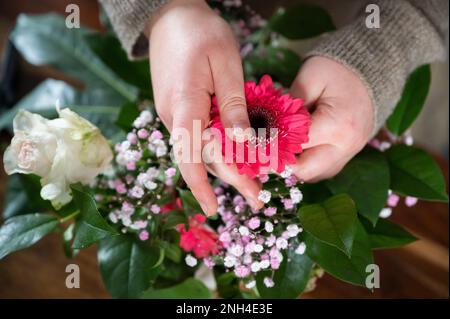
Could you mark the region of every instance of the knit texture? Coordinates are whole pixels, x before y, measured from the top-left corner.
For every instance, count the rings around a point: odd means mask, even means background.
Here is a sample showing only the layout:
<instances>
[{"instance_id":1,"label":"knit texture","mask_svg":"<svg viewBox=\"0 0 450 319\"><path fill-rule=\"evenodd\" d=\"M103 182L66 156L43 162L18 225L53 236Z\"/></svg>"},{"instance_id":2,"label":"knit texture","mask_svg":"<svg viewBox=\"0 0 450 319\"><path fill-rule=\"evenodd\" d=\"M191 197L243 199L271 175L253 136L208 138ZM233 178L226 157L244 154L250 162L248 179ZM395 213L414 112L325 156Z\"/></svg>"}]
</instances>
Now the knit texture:
<instances>
[{"instance_id":1,"label":"knit texture","mask_svg":"<svg viewBox=\"0 0 450 319\"><path fill-rule=\"evenodd\" d=\"M144 36L143 32L145 25L152 15L169 0L99 0L105 10L120 41L130 60L135 60L141 58L146 58L148 53L148 39Z\"/></svg>"},{"instance_id":2,"label":"knit texture","mask_svg":"<svg viewBox=\"0 0 450 319\"><path fill-rule=\"evenodd\" d=\"M366 86L374 106L374 128L372 135L376 134L393 110L401 95L407 77L417 66L446 58L445 36L448 31L448 0L409 1L397 0L370 1L380 7L380 28L367 29L365 21L368 13L361 14L353 23L327 35L304 57L323 56L338 61L355 72Z\"/></svg>"}]
</instances>

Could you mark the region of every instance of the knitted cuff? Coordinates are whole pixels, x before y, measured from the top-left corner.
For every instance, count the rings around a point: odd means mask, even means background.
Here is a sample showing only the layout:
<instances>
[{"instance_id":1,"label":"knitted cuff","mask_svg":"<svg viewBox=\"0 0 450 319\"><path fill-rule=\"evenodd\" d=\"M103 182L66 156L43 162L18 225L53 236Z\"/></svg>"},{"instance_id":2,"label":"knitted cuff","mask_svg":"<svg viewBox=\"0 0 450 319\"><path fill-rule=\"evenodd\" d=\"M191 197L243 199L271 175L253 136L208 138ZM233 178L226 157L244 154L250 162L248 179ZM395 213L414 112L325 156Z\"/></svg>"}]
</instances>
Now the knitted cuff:
<instances>
[{"instance_id":1,"label":"knitted cuff","mask_svg":"<svg viewBox=\"0 0 450 319\"><path fill-rule=\"evenodd\" d=\"M143 32L145 25L152 15L169 0L99 0L105 10L120 41L130 60L134 60L147 57L148 49L148 41L144 35Z\"/></svg>"},{"instance_id":2,"label":"knitted cuff","mask_svg":"<svg viewBox=\"0 0 450 319\"><path fill-rule=\"evenodd\" d=\"M392 111L400 97L407 77L413 69L420 65L446 58L446 51L444 42L435 26L427 19L423 12L406 1L379 0L374 2L380 7L380 28L368 28L365 21L368 14L362 14L353 23L326 36L306 57L315 56L324 56L337 61L354 71L365 84L374 106L374 130L371 135L375 135Z\"/></svg>"}]
</instances>

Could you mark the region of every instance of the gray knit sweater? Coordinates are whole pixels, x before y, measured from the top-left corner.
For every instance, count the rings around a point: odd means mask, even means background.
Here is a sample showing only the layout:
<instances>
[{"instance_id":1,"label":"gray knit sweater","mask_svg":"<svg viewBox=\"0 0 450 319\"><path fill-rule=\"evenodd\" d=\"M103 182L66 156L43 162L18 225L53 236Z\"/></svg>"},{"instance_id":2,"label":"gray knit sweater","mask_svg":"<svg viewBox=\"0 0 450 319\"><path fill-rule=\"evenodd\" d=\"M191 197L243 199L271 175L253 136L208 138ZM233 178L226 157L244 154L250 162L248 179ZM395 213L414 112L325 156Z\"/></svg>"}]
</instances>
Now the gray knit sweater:
<instances>
[{"instance_id":1,"label":"gray knit sweater","mask_svg":"<svg viewBox=\"0 0 450 319\"><path fill-rule=\"evenodd\" d=\"M363 12L353 23L325 36L306 56L323 56L336 60L353 70L361 79L367 87L375 108L374 127L376 132L384 123L399 99L406 79L410 72L419 65L445 59L447 55L445 41L448 31L448 0L371 0L380 7L380 28L367 28L365 22L367 14ZM144 26L154 13L169 0L99 0L107 13L120 40L130 59L136 59L147 55L148 47L148 42L143 33Z\"/></svg>"}]
</instances>

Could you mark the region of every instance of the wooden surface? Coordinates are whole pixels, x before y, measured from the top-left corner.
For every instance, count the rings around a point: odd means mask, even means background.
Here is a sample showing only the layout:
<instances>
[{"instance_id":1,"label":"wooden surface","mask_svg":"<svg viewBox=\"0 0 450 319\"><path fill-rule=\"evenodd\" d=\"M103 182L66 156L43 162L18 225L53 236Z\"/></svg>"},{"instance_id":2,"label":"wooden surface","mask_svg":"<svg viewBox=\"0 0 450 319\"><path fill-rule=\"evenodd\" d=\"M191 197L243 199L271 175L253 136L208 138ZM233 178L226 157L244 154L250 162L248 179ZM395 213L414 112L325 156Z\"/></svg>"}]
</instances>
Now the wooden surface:
<instances>
[{"instance_id":1,"label":"wooden surface","mask_svg":"<svg viewBox=\"0 0 450 319\"><path fill-rule=\"evenodd\" d=\"M381 272L380 288L371 293L367 289L353 286L337 280L327 275L319 280L316 290L303 296L305 298L449 298L449 292L449 266L448 243L449 238L448 227L448 205L440 203L419 202L415 207L411 208L400 206L394 212L392 219L406 227L422 240L401 248L375 252L375 262L379 265ZM102 283L97 263L95 246L83 251L73 260L67 259L64 255L59 237L54 233L43 240L33 247L13 254L0 261L0 298L108 298L109 296ZM65 285L66 274L66 266L71 263L79 264L81 277L81 287L77 289L68 289ZM441 166L448 178L448 162L441 160ZM0 182L0 192L3 193L4 183ZM3 171L0 176L0 181L5 181Z\"/></svg>"}]
</instances>

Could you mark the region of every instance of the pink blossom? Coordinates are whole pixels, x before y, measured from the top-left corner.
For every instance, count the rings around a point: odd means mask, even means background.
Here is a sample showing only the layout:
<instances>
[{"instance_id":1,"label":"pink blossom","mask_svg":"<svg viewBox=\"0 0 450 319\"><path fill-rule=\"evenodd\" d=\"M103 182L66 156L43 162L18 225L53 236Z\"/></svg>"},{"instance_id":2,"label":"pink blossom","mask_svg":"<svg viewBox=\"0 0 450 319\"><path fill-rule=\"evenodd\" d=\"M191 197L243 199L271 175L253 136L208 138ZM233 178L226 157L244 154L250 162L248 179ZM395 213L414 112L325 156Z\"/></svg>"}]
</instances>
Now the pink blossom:
<instances>
[{"instance_id":1,"label":"pink blossom","mask_svg":"<svg viewBox=\"0 0 450 319\"><path fill-rule=\"evenodd\" d=\"M396 207L399 201L400 197L396 194L393 193L389 195L387 201L388 206L392 207Z\"/></svg>"},{"instance_id":2,"label":"pink blossom","mask_svg":"<svg viewBox=\"0 0 450 319\"><path fill-rule=\"evenodd\" d=\"M241 278L243 278L249 275L250 274L250 270L249 267L242 265L240 265L236 267L234 272L235 272L236 277Z\"/></svg>"},{"instance_id":3,"label":"pink blossom","mask_svg":"<svg viewBox=\"0 0 450 319\"><path fill-rule=\"evenodd\" d=\"M139 132L138 130L137 135L140 139L144 139L148 137L149 136L149 132L146 129L142 128L143 129L139 129Z\"/></svg>"},{"instance_id":4,"label":"pink blossom","mask_svg":"<svg viewBox=\"0 0 450 319\"><path fill-rule=\"evenodd\" d=\"M151 134L149 140L151 141L155 140L159 140L163 138L163 134L158 130L154 130Z\"/></svg>"},{"instance_id":5,"label":"pink blossom","mask_svg":"<svg viewBox=\"0 0 450 319\"><path fill-rule=\"evenodd\" d=\"M258 228L260 225L260 219L257 217L253 217L249 220L248 225L248 227L253 230Z\"/></svg>"},{"instance_id":6,"label":"pink blossom","mask_svg":"<svg viewBox=\"0 0 450 319\"><path fill-rule=\"evenodd\" d=\"M168 168L165 172L166 177L169 178L173 178L171 177L175 176L176 172L176 169L173 167L169 167L171 168Z\"/></svg>"},{"instance_id":7,"label":"pink blossom","mask_svg":"<svg viewBox=\"0 0 450 319\"><path fill-rule=\"evenodd\" d=\"M406 206L410 207L414 206L418 202L418 198L410 196L408 196L405 198L405 202Z\"/></svg>"},{"instance_id":8,"label":"pink blossom","mask_svg":"<svg viewBox=\"0 0 450 319\"><path fill-rule=\"evenodd\" d=\"M132 171L136 169L136 163L134 162L128 162L126 165L127 170L131 170Z\"/></svg>"},{"instance_id":9,"label":"pink blossom","mask_svg":"<svg viewBox=\"0 0 450 319\"><path fill-rule=\"evenodd\" d=\"M145 241L149 238L149 234L148 231L144 230L139 233L139 238L141 241Z\"/></svg>"},{"instance_id":10,"label":"pink blossom","mask_svg":"<svg viewBox=\"0 0 450 319\"><path fill-rule=\"evenodd\" d=\"M282 199L281 201L283 204L285 209L288 210L293 209L294 207L294 205L291 199Z\"/></svg>"},{"instance_id":11,"label":"pink blossom","mask_svg":"<svg viewBox=\"0 0 450 319\"><path fill-rule=\"evenodd\" d=\"M269 207L264 210L264 215L268 217L270 217L276 214L277 208L275 207Z\"/></svg>"},{"instance_id":12,"label":"pink blossom","mask_svg":"<svg viewBox=\"0 0 450 319\"><path fill-rule=\"evenodd\" d=\"M159 214L161 210L160 206L159 206L155 204L151 205L150 209L152 213L157 214Z\"/></svg>"}]
</instances>

